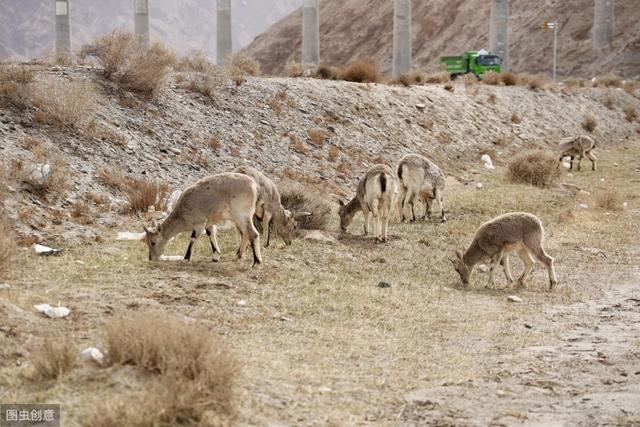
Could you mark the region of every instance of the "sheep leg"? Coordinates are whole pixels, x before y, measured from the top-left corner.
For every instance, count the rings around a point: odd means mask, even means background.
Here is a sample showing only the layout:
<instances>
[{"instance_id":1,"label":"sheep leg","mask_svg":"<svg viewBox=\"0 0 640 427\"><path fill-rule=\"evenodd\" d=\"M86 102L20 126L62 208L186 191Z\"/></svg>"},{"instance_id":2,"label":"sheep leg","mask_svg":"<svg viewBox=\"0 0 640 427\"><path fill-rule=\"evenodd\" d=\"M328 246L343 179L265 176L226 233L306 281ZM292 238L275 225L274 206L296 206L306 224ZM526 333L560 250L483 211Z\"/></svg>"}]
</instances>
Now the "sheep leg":
<instances>
[{"instance_id":1,"label":"sheep leg","mask_svg":"<svg viewBox=\"0 0 640 427\"><path fill-rule=\"evenodd\" d=\"M485 287L488 288L495 285L494 277L494 273L497 266L503 257L504 252L505 251L501 250L491 258L491 264L489 272L489 278L487 283Z\"/></svg>"},{"instance_id":2,"label":"sheep leg","mask_svg":"<svg viewBox=\"0 0 640 427\"><path fill-rule=\"evenodd\" d=\"M409 203L411 206L411 214L409 218L409 222L413 222L415 220L415 216L413 208L413 198L415 197L413 189L409 188L408 188L405 195L403 205L403 222L405 221L404 212L408 207Z\"/></svg>"},{"instance_id":3,"label":"sheep leg","mask_svg":"<svg viewBox=\"0 0 640 427\"><path fill-rule=\"evenodd\" d=\"M373 232L374 238L376 241L381 240L380 237L380 227L379 204L379 200L375 199L372 204L371 211L373 218Z\"/></svg>"},{"instance_id":4,"label":"sheep leg","mask_svg":"<svg viewBox=\"0 0 640 427\"><path fill-rule=\"evenodd\" d=\"M197 239L196 231L195 228L192 232L189 245L186 253L184 257L184 260L191 261L192 253L192 249L194 244Z\"/></svg>"},{"instance_id":5,"label":"sheep leg","mask_svg":"<svg viewBox=\"0 0 640 427\"><path fill-rule=\"evenodd\" d=\"M554 259L545 252L541 245L537 246L539 247L532 248L533 256L544 265L547 269L549 277L549 284L550 282L549 290L553 289L553 287L557 285L557 280L555 271L553 263Z\"/></svg>"},{"instance_id":6,"label":"sheep leg","mask_svg":"<svg viewBox=\"0 0 640 427\"><path fill-rule=\"evenodd\" d=\"M367 203L363 203L362 205L362 209L364 220L364 235L367 235L369 231L370 227L370 212Z\"/></svg>"},{"instance_id":7,"label":"sheep leg","mask_svg":"<svg viewBox=\"0 0 640 427\"><path fill-rule=\"evenodd\" d=\"M441 220L443 223L447 221L444 205L444 200L443 191L439 189L436 188L435 193L435 197L438 201L439 206L441 211Z\"/></svg>"},{"instance_id":8,"label":"sheep leg","mask_svg":"<svg viewBox=\"0 0 640 427\"><path fill-rule=\"evenodd\" d=\"M407 193L406 187L404 185L400 185L400 192L399 192L397 204L399 213L399 221L403 223L405 219L404 214L404 204Z\"/></svg>"},{"instance_id":9,"label":"sheep leg","mask_svg":"<svg viewBox=\"0 0 640 427\"><path fill-rule=\"evenodd\" d=\"M240 234L240 241L238 249L236 253L237 259L240 260L243 258L244 252L245 251L248 244L249 239L248 235L247 230L243 229L247 226L245 225L241 226L236 226L237 229Z\"/></svg>"},{"instance_id":10,"label":"sheep leg","mask_svg":"<svg viewBox=\"0 0 640 427\"><path fill-rule=\"evenodd\" d=\"M592 171L596 171L596 168L597 158L593 152L594 151L590 151L586 153L587 158L592 162Z\"/></svg>"},{"instance_id":11,"label":"sheep leg","mask_svg":"<svg viewBox=\"0 0 640 427\"><path fill-rule=\"evenodd\" d=\"M575 156L571 155L573 156L570 156L570 165L569 170L572 170L573 169L573 165L575 157Z\"/></svg>"},{"instance_id":12,"label":"sheep leg","mask_svg":"<svg viewBox=\"0 0 640 427\"><path fill-rule=\"evenodd\" d=\"M386 242L388 238L388 225L390 213L391 205L390 207L387 203L382 209L382 224L381 241Z\"/></svg>"},{"instance_id":13,"label":"sheep leg","mask_svg":"<svg viewBox=\"0 0 640 427\"><path fill-rule=\"evenodd\" d=\"M581 169L581 161L583 156L581 154L577 156L578 160L577 165L577 171L580 171Z\"/></svg>"},{"instance_id":14,"label":"sheep leg","mask_svg":"<svg viewBox=\"0 0 640 427\"><path fill-rule=\"evenodd\" d=\"M518 287L524 286L527 277L533 269L535 262L528 250L524 248L520 248L517 252L520 258L524 264L524 269L522 273L517 280Z\"/></svg>"},{"instance_id":15,"label":"sheep leg","mask_svg":"<svg viewBox=\"0 0 640 427\"><path fill-rule=\"evenodd\" d=\"M510 269L509 255L505 253L500 262L503 268L504 273L507 280L510 285L513 283L513 278Z\"/></svg>"},{"instance_id":16,"label":"sheep leg","mask_svg":"<svg viewBox=\"0 0 640 427\"><path fill-rule=\"evenodd\" d=\"M425 221L428 219L430 220L432 216L433 204L433 199L429 197L425 197L425 212L423 217L423 221Z\"/></svg>"},{"instance_id":17,"label":"sheep leg","mask_svg":"<svg viewBox=\"0 0 640 427\"><path fill-rule=\"evenodd\" d=\"M269 247L270 241L270 225L272 218L272 214L269 212L264 211L262 219L262 234L263 232L262 239L263 239L265 243L264 244L265 247Z\"/></svg>"},{"instance_id":18,"label":"sheep leg","mask_svg":"<svg viewBox=\"0 0 640 427\"><path fill-rule=\"evenodd\" d=\"M221 251L217 239L217 229L215 225L206 228L206 233L209 238L211 247L213 253L213 257L212 262L219 262L221 254Z\"/></svg>"}]
</instances>

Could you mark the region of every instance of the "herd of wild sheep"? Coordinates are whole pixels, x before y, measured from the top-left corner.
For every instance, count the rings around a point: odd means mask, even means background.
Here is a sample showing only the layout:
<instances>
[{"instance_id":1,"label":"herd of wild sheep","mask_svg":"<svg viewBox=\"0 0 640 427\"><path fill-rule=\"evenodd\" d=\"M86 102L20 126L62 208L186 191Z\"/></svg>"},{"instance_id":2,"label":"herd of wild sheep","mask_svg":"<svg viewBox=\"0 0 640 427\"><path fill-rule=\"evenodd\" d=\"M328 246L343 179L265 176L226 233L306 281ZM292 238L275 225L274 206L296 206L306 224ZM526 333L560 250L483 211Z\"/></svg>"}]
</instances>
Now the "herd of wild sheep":
<instances>
[{"instance_id":1,"label":"herd of wild sheep","mask_svg":"<svg viewBox=\"0 0 640 427\"><path fill-rule=\"evenodd\" d=\"M149 260L159 260L167 243L179 233L190 232L192 236L184 259L190 260L193 245L197 238L206 232L211 244L214 262L219 261L220 251L216 235L216 224L228 220L234 223L240 236L240 243L236 255L241 260L247 247L251 243L255 265L262 263L260 236L254 224L256 219L261 221L264 245L270 246L270 224L286 244L290 244L297 226L296 220L312 214L308 212L290 212L282 206L279 192L275 183L259 171L247 166L239 166L231 172L218 174L205 178L188 187L180 196L172 210L164 221L150 229L146 227L144 239L149 249ZM424 219L430 218L433 213L433 202L437 202L442 222L446 221L444 204L445 176L441 169L429 159L417 154L409 154L400 159L395 174L388 165L378 164L370 167L359 181L355 197L347 203L340 201L340 227L345 233L356 212L362 211L364 218L364 235L368 234L371 228L370 220L373 216L373 234L376 241L386 242L390 212L396 201L401 221L407 220L405 213L410 212L408 220L416 221L415 202L420 199L425 205ZM465 252L456 251L456 258L451 260L463 283L467 286L475 265L488 261L490 265L488 286L494 284L494 272L498 264L502 266L508 282L512 284L508 255L515 252L524 263L524 269L516 283L522 286L537 260L547 268L551 290L557 282L552 259L543 249L544 231L541 220L531 213L515 212L499 216L481 225ZM560 158L571 157L571 169L577 156L579 169L583 156L592 161L592 169L596 170L595 143L590 137L582 135L562 140L559 144Z\"/></svg>"}]
</instances>

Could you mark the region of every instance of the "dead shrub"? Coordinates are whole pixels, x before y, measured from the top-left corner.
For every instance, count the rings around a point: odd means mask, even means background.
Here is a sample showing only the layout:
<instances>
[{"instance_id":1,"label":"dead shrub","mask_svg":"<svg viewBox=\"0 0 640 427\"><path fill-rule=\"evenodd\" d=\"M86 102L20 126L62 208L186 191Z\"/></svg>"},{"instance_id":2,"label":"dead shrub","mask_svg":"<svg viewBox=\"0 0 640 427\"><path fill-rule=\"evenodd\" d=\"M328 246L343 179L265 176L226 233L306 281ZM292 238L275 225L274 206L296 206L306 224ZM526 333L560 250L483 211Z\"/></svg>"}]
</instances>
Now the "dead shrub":
<instances>
[{"instance_id":1,"label":"dead shrub","mask_svg":"<svg viewBox=\"0 0 640 427\"><path fill-rule=\"evenodd\" d=\"M91 224L94 222L93 216L91 212L90 208L88 204L81 200L77 200L72 203L70 210L70 214L72 219L77 223L86 225Z\"/></svg>"},{"instance_id":2,"label":"dead shrub","mask_svg":"<svg viewBox=\"0 0 640 427\"><path fill-rule=\"evenodd\" d=\"M145 391L132 395L132 399L112 401L96 412L95 419L88 424L93 426L126 425L176 425L181 424L200 425L212 414L230 417L234 411L235 386L238 370L236 361L223 345L215 338L215 334L196 323L187 323L180 319L160 312L129 313L113 318L104 328L103 339L107 354L107 365L132 365L153 374Z\"/></svg>"},{"instance_id":3,"label":"dead shrub","mask_svg":"<svg viewBox=\"0 0 640 427\"><path fill-rule=\"evenodd\" d=\"M603 101L603 105L608 109L610 110L614 110L615 108L615 99L609 92L604 99Z\"/></svg>"},{"instance_id":4,"label":"dead shrub","mask_svg":"<svg viewBox=\"0 0 640 427\"><path fill-rule=\"evenodd\" d=\"M339 70L335 67L325 64L320 64L317 68L315 72L315 77L317 78L331 80L335 80L338 78Z\"/></svg>"},{"instance_id":5,"label":"dead shrub","mask_svg":"<svg viewBox=\"0 0 640 427\"><path fill-rule=\"evenodd\" d=\"M340 79L351 82L364 83L375 83L380 82L381 78L378 66L373 60L365 59L360 59L346 66L340 73Z\"/></svg>"},{"instance_id":6,"label":"dead shrub","mask_svg":"<svg viewBox=\"0 0 640 427\"><path fill-rule=\"evenodd\" d=\"M503 72L499 74L500 79L502 83L506 86L515 86L517 83L517 79L516 75L512 72L506 71L508 72Z\"/></svg>"},{"instance_id":7,"label":"dead shrub","mask_svg":"<svg viewBox=\"0 0 640 427\"><path fill-rule=\"evenodd\" d=\"M142 48L133 35L129 33L116 31L100 38L92 43L83 47L82 51L93 53L104 69L104 77L118 84L126 90L149 96L153 95L159 91L163 85L170 65L175 64L175 57L165 46L157 42L153 43L146 51Z\"/></svg>"},{"instance_id":8,"label":"dead shrub","mask_svg":"<svg viewBox=\"0 0 640 427\"><path fill-rule=\"evenodd\" d=\"M219 88L223 86L229 77L226 72L209 61L205 53L200 51L194 51L189 55L181 59L175 67L185 73L179 83L184 88L192 92L199 93L208 98L212 98Z\"/></svg>"},{"instance_id":9,"label":"dead shrub","mask_svg":"<svg viewBox=\"0 0 640 427\"><path fill-rule=\"evenodd\" d=\"M31 361L33 369L32 375L34 380L53 380L57 379L74 368L77 363L77 350L68 337L63 335L58 336L45 339L40 345L32 354L32 359Z\"/></svg>"},{"instance_id":10,"label":"dead shrub","mask_svg":"<svg viewBox=\"0 0 640 427\"><path fill-rule=\"evenodd\" d=\"M296 78L301 77L304 75L305 70L303 64L296 62L288 62L285 68L285 71L286 75L292 78Z\"/></svg>"},{"instance_id":11,"label":"dead shrub","mask_svg":"<svg viewBox=\"0 0 640 427\"><path fill-rule=\"evenodd\" d=\"M29 88L34 79L34 73L31 69L24 65L11 64L5 65L0 63L0 106L7 105L12 105L19 108L25 108L25 99L29 98Z\"/></svg>"},{"instance_id":12,"label":"dead shrub","mask_svg":"<svg viewBox=\"0 0 640 427\"><path fill-rule=\"evenodd\" d=\"M636 80L628 80L624 82L623 87L626 92L633 96L637 98L640 98L640 81Z\"/></svg>"},{"instance_id":13,"label":"dead shrub","mask_svg":"<svg viewBox=\"0 0 640 427\"><path fill-rule=\"evenodd\" d=\"M294 134L289 134L290 143L289 146L290 149L300 154L307 154L309 150L307 148L303 142L301 142L299 138Z\"/></svg>"},{"instance_id":14,"label":"dead shrub","mask_svg":"<svg viewBox=\"0 0 640 427\"><path fill-rule=\"evenodd\" d=\"M585 80L581 79L568 79L563 82L563 84L566 88L570 90L574 90L574 91L581 88L585 88L587 86L587 82Z\"/></svg>"},{"instance_id":15,"label":"dead shrub","mask_svg":"<svg viewBox=\"0 0 640 427\"><path fill-rule=\"evenodd\" d=\"M212 151L217 152L218 151L221 145L219 140L216 136L211 136L205 141L205 145L207 145Z\"/></svg>"},{"instance_id":16,"label":"dead shrub","mask_svg":"<svg viewBox=\"0 0 640 427\"><path fill-rule=\"evenodd\" d=\"M590 113L589 113L584 116L584 117L582 125L583 129L584 129L589 132L593 132L596 129L597 125L597 121L594 115Z\"/></svg>"},{"instance_id":17,"label":"dead shrub","mask_svg":"<svg viewBox=\"0 0 640 427\"><path fill-rule=\"evenodd\" d=\"M558 220L557 218L558 223L563 224L568 224L574 222L576 218L575 211L576 210L572 207L567 207L569 208L562 209L558 214Z\"/></svg>"},{"instance_id":18,"label":"dead shrub","mask_svg":"<svg viewBox=\"0 0 640 427\"><path fill-rule=\"evenodd\" d=\"M12 267L12 261L16 251L16 245L11 227L8 221L2 220L0 223L0 278L4 278L10 271Z\"/></svg>"},{"instance_id":19,"label":"dead shrub","mask_svg":"<svg viewBox=\"0 0 640 427\"><path fill-rule=\"evenodd\" d=\"M493 93L492 93L488 96L488 100L492 105L496 105L495 104L497 100L497 96Z\"/></svg>"},{"instance_id":20,"label":"dead shrub","mask_svg":"<svg viewBox=\"0 0 640 427\"><path fill-rule=\"evenodd\" d=\"M626 120L629 122L633 122L637 117L637 110L635 105L631 103L627 103L623 109L623 111L625 115Z\"/></svg>"},{"instance_id":21,"label":"dead shrub","mask_svg":"<svg viewBox=\"0 0 640 427\"><path fill-rule=\"evenodd\" d=\"M176 63L175 67L177 71L186 72L196 72L203 73L207 72L210 68L214 66L210 60L205 52L200 50L193 50L188 55L183 57Z\"/></svg>"},{"instance_id":22,"label":"dead shrub","mask_svg":"<svg viewBox=\"0 0 640 427\"><path fill-rule=\"evenodd\" d=\"M258 76L260 73L260 67L257 61L243 54L236 54L231 57L230 72L231 78L238 87L242 85L246 80L246 76Z\"/></svg>"},{"instance_id":23,"label":"dead shrub","mask_svg":"<svg viewBox=\"0 0 640 427\"><path fill-rule=\"evenodd\" d=\"M437 72L428 74L423 76L424 78L424 83L431 84L433 84L446 83L451 81L449 73L443 71L441 72Z\"/></svg>"},{"instance_id":24,"label":"dead shrub","mask_svg":"<svg viewBox=\"0 0 640 427\"><path fill-rule=\"evenodd\" d=\"M623 210L623 199L621 194L617 191L613 189L610 189L598 195L596 202L597 202L597 206L604 210L617 212Z\"/></svg>"},{"instance_id":25,"label":"dead shrub","mask_svg":"<svg viewBox=\"0 0 640 427\"><path fill-rule=\"evenodd\" d=\"M282 103L281 105L280 101L275 97L269 100L268 104L273 111L279 116L283 113L284 109Z\"/></svg>"},{"instance_id":26,"label":"dead shrub","mask_svg":"<svg viewBox=\"0 0 640 427\"><path fill-rule=\"evenodd\" d=\"M539 187L545 188L549 187L555 183L561 174L557 159L553 154L539 150L525 152L515 157L509 162L508 169L508 177L511 182L527 184Z\"/></svg>"},{"instance_id":27,"label":"dead shrub","mask_svg":"<svg viewBox=\"0 0 640 427\"><path fill-rule=\"evenodd\" d=\"M622 81L621 77L613 73L608 73L604 75L597 77L594 83L594 87L621 87Z\"/></svg>"},{"instance_id":28,"label":"dead shrub","mask_svg":"<svg viewBox=\"0 0 640 427\"><path fill-rule=\"evenodd\" d=\"M522 119L519 113L515 112L511 115L511 122L515 124L520 124L522 121Z\"/></svg>"},{"instance_id":29,"label":"dead shrub","mask_svg":"<svg viewBox=\"0 0 640 427\"><path fill-rule=\"evenodd\" d=\"M91 82L84 80L64 81L47 78L34 84L31 103L44 114L43 118L46 122L81 129L90 121L97 104L97 94L94 86Z\"/></svg>"},{"instance_id":30,"label":"dead shrub","mask_svg":"<svg viewBox=\"0 0 640 427\"><path fill-rule=\"evenodd\" d=\"M409 87L413 85L419 85L424 84L426 80L426 76L422 71L418 70L414 70L403 74L393 81L393 83L402 85L406 87Z\"/></svg>"},{"instance_id":31,"label":"dead shrub","mask_svg":"<svg viewBox=\"0 0 640 427\"><path fill-rule=\"evenodd\" d=\"M127 201L127 205L126 210L134 214L143 213L148 211L152 207L157 211L161 211L165 209L170 193L169 185L151 182L136 178L128 177L120 172L111 169L101 168L97 174L99 179L104 183L120 191L125 197Z\"/></svg>"},{"instance_id":32,"label":"dead shrub","mask_svg":"<svg viewBox=\"0 0 640 427\"><path fill-rule=\"evenodd\" d=\"M308 135L314 145L318 147L322 147L324 145L326 138L327 134L325 130L321 129L309 129L308 131Z\"/></svg>"},{"instance_id":33,"label":"dead shrub","mask_svg":"<svg viewBox=\"0 0 640 427\"><path fill-rule=\"evenodd\" d=\"M329 161L334 162L336 161L338 157L340 152L338 148L334 145L332 146L331 146L328 153L328 157L327 157Z\"/></svg>"},{"instance_id":34,"label":"dead shrub","mask_svg":"<svg viewBox=\"0 0 640 427\"><path fill-rule=\"evenodd\" d=\"M292 211L301 211L312 212L311 216L305 217L298 220L299 227L302 229L318 229L322 230L326 229L329 220L331 216L331 206L327 200L326 195L312 186L288 179L283 179L278 184L278 188L281 195L281 202L284 207Z\"/></svg>"},{"instance_id":35,"label":"dead shrub","mask_svg":"<svg viewBox=\"0 0 640 427\"><path fill-rule=\"evenodd\" d=\"M522 73L517 76L518 85L525 86L532 90L544 89L549 86L551 82L550 82L549 78L544 75L540 74L534 74Z\"/></svg>"},{"instance_id":36,"label":"dead shrub","mask_svg":"<svg viewBox=\"0 0 640 427\"><path fill-rule=\"evenodd\" d=\"M502 81L500 74L493 71L492 71L485 73L482 77L482 81L484 84L491 85L498 85L503 82Z\"/></svg>"}]
</instances>

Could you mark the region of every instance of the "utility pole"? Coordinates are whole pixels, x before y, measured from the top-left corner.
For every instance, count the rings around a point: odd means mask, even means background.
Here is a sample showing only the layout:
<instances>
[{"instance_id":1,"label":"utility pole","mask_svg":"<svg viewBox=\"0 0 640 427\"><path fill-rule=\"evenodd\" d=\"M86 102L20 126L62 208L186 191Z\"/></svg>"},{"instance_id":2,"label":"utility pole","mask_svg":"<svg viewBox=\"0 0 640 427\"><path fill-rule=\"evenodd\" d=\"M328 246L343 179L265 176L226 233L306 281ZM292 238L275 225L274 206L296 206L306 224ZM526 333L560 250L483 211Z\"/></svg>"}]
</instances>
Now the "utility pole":
<instances>
[{"instance_id":1,"label":"utility pole","mask_svg":"<svg viewBox=\"0 0 640 427\"><path fill-rule=\"evenodd\" d=\"M508 0L493 0L491 8L490 25L490 49L493 54L501 55L502 61L502 69L507 72L509 64L508 28L508 23L509 11Z\"/></svg>"},{"instance_id":2,"label":"utility pole","mask_svg":"<svg viewBox=\"0 0 640 427\"><path fill-rule=\"evenodd\" d=\"M150 35L149 12L149 0L134 0L134 25L135 35L140 46L144 51L148 50L150 45Z\"/></svg>"},{"instance_id":3,"label":"utility pole","mask_svg":"<svg viewBox=\"0 0 640 427\"><path fill-rule=\"evenodd\" d=\"M302 61L303 65L319 65L320 61L320 49L319 16L319 0L303 0L303 7L302 36Z\"/></svg>"},{"instance_id":4,"label":"utility pole","mask_svg":"<svg viewBox=\"0 0 640 427\"><path fill-rule=\"evenodd\" d=\"M557 59L557 54L558 32L558 25L557 20L553 22L544 22L542 26L543 29L554 29L553 55L553 80L556 81Z\"/></svg>"},{"instance_id":5,"label":"utility pole","mask_svg":"<svg viewBox=\"0 0 640 427\"><path fill-rule=\"evenodd\" d=\"M231 0L217 0L217 65L221 67L228 67L232 53L232 38L231 15Z\"/></svg>"},{"instance_id":6,"label":"utility pole","mask_svg":"<svg viewBox=\"0 0 640 427\"><path fill-rule=\"evenodd\" d=\"M411 0L394 0L394 14L393 37L393 53L392 76L396 78L410 71L412 66L412 55Z\"/></svg>"},{"instance_id":7,"label":"utility pole","mask_svg":"<svg viewBox=\"0 0 640 427\"><path fill-rule=\"evenodd\" d=\"M70 0L54 0L55 4L55 19L56 41L56 55L59 57L69 57L71 53L71 38L70 15Z\"/></svg>"},{"instance_id":8,"label":"utility pole","mask_svg":"<svg viewBox=\"0 0 640 427\"><path fill-rule=\"evenodd\" d=\"M612 44L614 35L614 7L615 3L614 0L595 0L594 7L594 24L592 30L593 49L602 49L608 47Z\"/></svg>"}]
</instances>

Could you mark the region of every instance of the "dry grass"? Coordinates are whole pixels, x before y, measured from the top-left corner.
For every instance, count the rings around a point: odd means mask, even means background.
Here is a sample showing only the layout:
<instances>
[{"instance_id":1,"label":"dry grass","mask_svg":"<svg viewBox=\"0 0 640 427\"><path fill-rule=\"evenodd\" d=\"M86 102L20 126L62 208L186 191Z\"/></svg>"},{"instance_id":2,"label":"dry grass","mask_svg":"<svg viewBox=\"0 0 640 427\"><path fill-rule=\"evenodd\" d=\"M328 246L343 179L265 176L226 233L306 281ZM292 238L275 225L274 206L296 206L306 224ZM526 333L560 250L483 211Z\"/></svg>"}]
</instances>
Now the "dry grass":
<instances>
[{"instance_id":1,"label":"dry grass","mask_svg":"<svg viewBox=\"0 0 640 427\"><path fill-rule=\"evenodd\" d=\"M609 73L602 76L597 77L594 83L594 87L621 87L622 83L622 78L614 73Z\"/></svg>"},{"instance_id":2,"label":"dry grass","mask_svg":"<svg viewBox=\"0 0 640 427\"><path fill-rule=\"evenodd\" d=\"M633 122L638 116L637 114L637 110L636 106L632 103L629 103L624 106L623 111L625 115L625 119L629 122Z\"/></svg>"},{"instance_id":3,"label":"dry grass","mask_svg":"<svg viewBox=\"0 0 640 427\"><path fill-rule=\"evenodd\" d=\"M279 116L283 113L284 109L283 105L276 96L276 97L271 98L268 103L269 107Z\"/></svg>"},{"instance_id":4,"label":"dry grass","mask_svg":"<svg viewBox=\"0 0 640 427\"><path fill-rule=\"evenodd\" d=\"M614 97L611 93L607 93L603 101L603 105L608 109L610 110L614 110L616 101Z\"/></svg>"},{"instance_id":5,"label":"dry grass","mask_svg":"<svg viewBox=\"0 0 640 427\"><path fill-rule=\"evenodd\" d=\"M303 64L296 62L288 62L285 68L285 71L286 75L292 78L296 78L301 77L304 75L305 70Z\"/></svg>"},{"instance_id":6,"label":"dry grass","mask_svg":"<svg viewBox=\"0 0 640 427\"><path fill-rule=\"evenodd\" d=\"M315 77L320 79L335 80L337 79L340 71L337 68L327 64L320 64L317 68L315 72Z\"/></svg>"},{"instance_id":7,"label":"dry grass","mask_svg":"<svg viewBox=\"0 0 640 427\"><path fill-rule=\"evenodd\" d=\"M317 147L323 147L327 137L327 132L323 129L309 129L308 131L308 135L312 143Z\"/></svg>"},{"instance_id":8,"label":"dry grass","mask_svg":"<svg viewBox=\"0 0 640 427\"><path fill-rule=\"evenodd\" d=\"M145 390L126 399L114 399L95 412L95 418L88 424L94 426L129 425L155 425L200 424L213 414L227 418L232 417L234 410L235 386L238 370L236 361L210 330L194 323L188 324L176 317L159 312L135 312L115 317L104 327L103 340L108 355L107 364L112 365L132 365L153 375Z\"/></svg>"},{"instance_id":9,"label":"dry grass","mask_svg":"<svg viewBox=\"0 0 640 427\"><path fill-rule=\"evenodd\" d=\"M455 90L454 84L448 83L443 86L443 88L447 91L453 93Z\"/></svg>"},{"instance_id":10,"label":"dry grass","mask_svg":"<svg viewBox=\"0 0 640 427\"><path fill-rule=\"evenodd\" d=\"M517 84L517 76L512 72L503 72L501 73L500 74L500 78L502 82L505 86L513 86Z\"/></svg>"},{"instance_id":11,"label":"dry grass","mask_svg":"<svg viewBox=\"0 0 640 427\"><path fill-rule=\"evenodd\" d=\"M204 52L198 51L194 51L189 55L181 59L176 66L178 70L184 73L178 83L184 88L192 92L199 93L205 97L213 99L216 93L225 83L229 77L227 73L222 69L213 64L208 58Z\"/></svg>"},{"instance_id":12,"label":"dry grass","mask_svg":"<svg viewBox=\"0 0 640 427\"><path fill-rule=\"evenodd\" d=\"M67 126L78 129L83 129L92 119L97 106L98 95L93 84L85 80L66 81L47 78L34 84L31 103L43 113L42 117L47 123Z\"/></svg>"},{"instance_id":13,"label":"dry grass","mask_svg":"<svg viewBox=\"0 0 640 427\"><path fill-rule=\"evenodd\" d=\"M312 212L311 216L302 218L298 221L300 229L326 229L330 219L331 213L331 206L327 201L326 195L315 188L307 184L303 184L289 179L283 179L278 184L278 188L281 195L281 202L284 207L292 211L301 211Z\"/></svg>"},{"instance_id":14,"label":"dry grass","mask_svg":"<svg viewBox=\"0 0 640 427\"><path fill-rule=\"evenodd\" d=\"M489 85L498 85L503 82L502 81L500 74L492 71L491 71L484 74L482 80L483 83Z\"/></svg>"},{"instance_id":15,"label":"dry grass","mask_svg":"<svg viewBox=\"0 0 640 427\"><path fill-rule=\"evenodd\" d=\"M16 245L14 240L12 228L7 220L0 220L0 279L5 278L11 270L13 259L16 253Z\"/></svg>"},{"instance_id":16,"label":"dry grass","mask_svg":"<svg viewBox=\"0 0 640 427\"><path fill-rule=\"evenodd\" d=\"M239 87L245 82L247 76L259 76L261 71L258 62L251 58L243 54L236 54L231 57L230 72L231 80Z\"/></svg>"},{"instance_id":17,"label":"dry grass","mask_svg":"<svg viewBox=\"0 0 640 427\"><path fill-rule=\"evenodd\" d=\"M28 67L24 65L10 64L0 64L0 106L9 105L20 108L25 108L25 98L28 98L30 92L29 87L34 80L34 72Z\"/></svg>"},{"instance_id":18,"label":"dry grass","mask_svg":"<svg viewBox=\"0 0 640 427\"><path fill-rule=\"evenodd\" d=\"M561 174L557 159L553 154L543 151L528 151L517 156L508 164L508 178L511 182L527 184L543 188L551 187L557 181Z\"/></svg>"},{"instance_id":19,"label":"dry grass","mask_svg":"<svg viewBox=\"0 0 640 427\"><path fill-rule=\"evenodd\" d=\"M81 200L77 200L72 203L70 210L70 214L72 219L77 223L86 225L94 223L94 218L91 212L89 205L85 202Z\"/></svg>"},{"instance_id":20,"label":"dry grass","mask_svg":"<svg viewBox=\"0 0 640 427\"><path fill-rule=\"evenodd\" d=\"M553 83L549 79L546 75L538 74L534 74L522 73L517 75L517 84L521 86L525 86L532 90L545 89Z\"/></svg>"},{"instance_id":21,"label":"dry grass","mask_svg":"<svg viewBox=\"0 0 640 427\"><path fill-rule=\"evenodd\" d=\"M596 119L594 115L590 113L589 113L584 116L582 125L583 129L584 129L589 132L594 132L598 124Z\"/></svg>"},{"instance_id":22,"label":"dry grass","mask_svg":"<svg viewBox=\"0 0 640 427\"><path fill-rule=\"evenodd\" d=\"M518 112L514 112L511 116L510 121L514 124L519 124L522 122L522 118Z\"/></svg>"},{"instance_id":23,"label":"dry grass","mask_svg":"<svg viewBox=\"0 0 640 427\"><path fill-rule=\"evenodd\" d=\"M450 77L449 73L443 71L441 72L437 72L428 74L424 76L424 83L435 84L443 83L447 83L450 82Z\"/></svg>"},{"instance_id":24,"label":"dry grass","mask_svg":"<svg viewBox=\"0 0 640 427\"><path fill-rule=\"evenodd\" d=\"M78 360L77 349L68 337L61 335L48 338L43 341L33 353L31 358L32 370L32 378L35 380L56 380L73 369L76 365Z\"/></svg>"},{"instance_id":25,"label":"dry grass","mask_svg":"<svg viewBox=\"0 0 640 427\"><path fill-rule=\"evenodd\" d=\"M220 138L214 137L216 136L211 136L205 141L205 145L215 152L218 152L221 146L219 139Z\"/></svg>"},{"instance_id":26,"label":"dry grass","mask_svg":"<svg viewBox=\"0 0 640 427\"><path fill-rule=\"evenodd\" d=\"M288 136L290 141L289 146L290 150L291 150L300 154L307 154L309 150L308 149L304 143L294 134L289 134Z\"/></svg>"},{"instance_id":27,"label":"dry grass","mask_svg":"<svg viewBox=\"0 0 640 427\"><path fill-rule=\"evenodd\" d=\"M587 81L583 79L568 79L563 82L563 83L566 88L574 91L583 88L587 87Z\"/></svg>"},{"instance_id":28,"label":"dry grass","mask_svg":"<svg viewBox=\"0 0 640 427\"><path fill-rule=\"evenodd\" d=\"M134 214L143 213L149 211L152 206L155 211L163 211L166 207L167 200L170 194L170 190L167 184L161 184L140 179L126 176L120 172L106 168L98 169L97 176L104 183L122 192L127 201L127 205L126 210Z\"/></svg>"},{"instance_id":29,"label":"dry grass","mask_svg":"<svg viewBox=\"0 0 640 427\"><path fill-rule=\"evenodd\" d=\"M327 158L329 161L334 162L338 159L340 152L340 150L334 145L332 145L329 149L328 155Z\"/></svg>"},{"instance_id":30,"label":"dry grass","mask_svg":"<svg viewBox=\"0 0 640 427\"><path fill-rule=\"evenodd\" d=\"M624 207L623 205L624 201L622 196L620 192L614 189L610 189L600 193L597 197L596 202L598 207L607 211L611 211L616 212L622 211Z\"/></svg>"},{"instance_id":31,"label":"dry grass","mask_svg":"<svg viewBox=\"0 0 640 427\"><path fill-rule=\"evenodd\" d=\"M420 85L426 83L428 76L423 73L422 71L418 70L413 70L398 77L393 83L402 85L406 87L409 87L413 85Z\"/></svg>"},{"instance_id":32,"label":"dry grass","mask_svg":"<svg viewBox=\"0 0 640 427\"><path fill-rule=\"evenodd\" d=\"M12 163L12 170L10 174L13 179L23 184L28 191L47 201L54 201L64 196L69 187L69 173L66 162L61 156L53 154L48 158L42 158L40 164L25 164L19 161ZM46 165L48 165L49 173L47 174L47 169Z\"/></svg>"},{"instance_id":33,"label":"dry grass","mask_svg":"<svg viewBox=\"0 0 640 427\"><path fill-rule=\"evenodd\" d=\"M381 81L381 75L377 64L373 60L365 59L360 59L348 65L341 70L339 77L342 80L360 83L377 83Z\"/></svg>"},{"instance_id":34,"label":"dry grass","mask_svg":"<svg viewBox=\"0 0 640 427\"><path fill-rule=\"evenodd\" d=\"M100 38L90 44L83 47L82 53L93 53L103 68L104 77L118 84L126 90L148 96L154 96L163 86L170 66L176 62L174 55L162 44L156 42L151 45L147 51L143 50L133 35L129 33L116 31Z\"/></svg>"}]
</instances>

